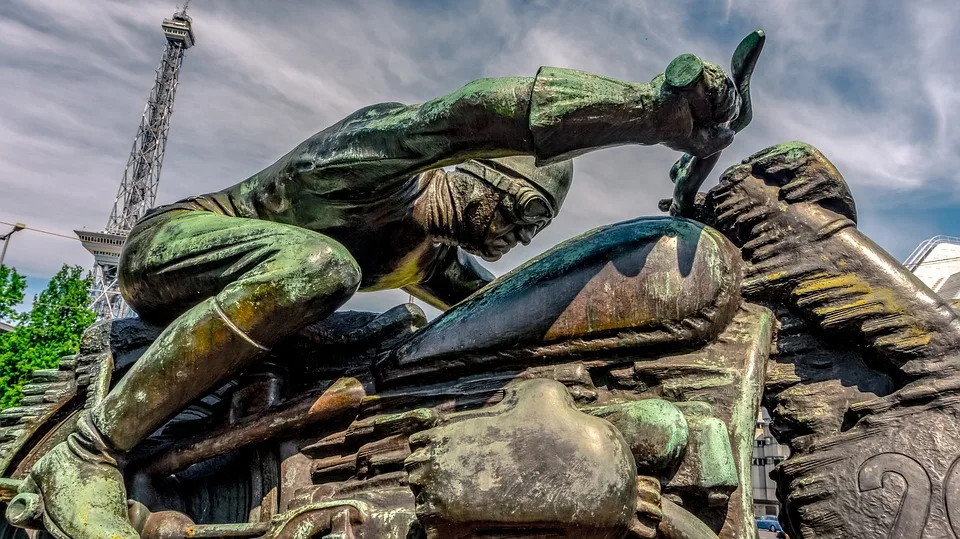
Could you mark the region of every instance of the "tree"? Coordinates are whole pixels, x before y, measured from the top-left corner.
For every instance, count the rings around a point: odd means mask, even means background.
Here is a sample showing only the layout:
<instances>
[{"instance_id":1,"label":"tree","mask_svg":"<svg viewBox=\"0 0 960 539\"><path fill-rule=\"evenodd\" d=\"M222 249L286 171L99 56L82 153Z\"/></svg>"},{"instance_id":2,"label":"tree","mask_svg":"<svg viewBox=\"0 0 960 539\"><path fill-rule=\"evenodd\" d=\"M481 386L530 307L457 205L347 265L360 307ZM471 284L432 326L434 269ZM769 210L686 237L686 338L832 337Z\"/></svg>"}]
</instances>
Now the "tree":
<instances>
[{"instance_id":1,"label":"tree","mask_svg":"<svg viewBox=\"0 0 960 539\"><path fill-rule=\"evenodd\" d=\"M12 317L17 324L13 331L0 335L0 405L0 409L17 405L22 398L21 389L25 375L34 369L46 369L58 367L61 357L77 352L83 331L95 321L96 314L87 308L91 281L89 276L84 279L82 267L64 265L52 279L45 290L36 296L31 311Z\"/></svg>"},{"instance_id":2,"label":"tree","mask_svg":"<svg viewBox=\"0 0 960 539\"><path fill-rule=\"evenodd\" d=\"M16 313L14 307L23 301L26 282L25 278L17 272L15 268L10 268L0 264L0 320L10 320Z\"/></svg>"}]
</instances>

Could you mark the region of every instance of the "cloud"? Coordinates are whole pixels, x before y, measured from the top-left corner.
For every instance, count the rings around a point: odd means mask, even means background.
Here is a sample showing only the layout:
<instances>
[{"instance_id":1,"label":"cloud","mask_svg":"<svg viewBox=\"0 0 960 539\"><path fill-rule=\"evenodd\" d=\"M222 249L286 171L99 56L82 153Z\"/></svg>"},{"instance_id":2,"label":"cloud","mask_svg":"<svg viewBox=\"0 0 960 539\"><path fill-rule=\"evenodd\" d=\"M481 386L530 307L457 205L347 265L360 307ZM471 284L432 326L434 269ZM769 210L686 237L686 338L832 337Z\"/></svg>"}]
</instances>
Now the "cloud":
<instances>
[{"instance_id":1,"label":"cloud","mask_svg":"<svg viewBox=\"0 0 960 539\"><path fill-rule=\"evenodd\" d=\"M960 234L960 227L943 231L946 221L925 217L925 208L957 208L960 85L953 34L960 21L960 7L951 0L919 2L769 2L760 0L651 2L615 1L598 3L494 0L489 2L252 2L208 0L191 5L198 44L186 54L159 191L159 203L228 186L262 169L303 139L362 106L382 101L421 102L453 90L472 79L490 76L532 76L541 64L571 67L629 80L649 80L676 55L691 51L725 66L739 38L759 26L770 36L754 80L755 121L724 155L715 175L744 156L771 144L802 138L816 145L839 166L858 198L862 229L900 258L933 232ZM172 13L172 3L139 1L17 0L0 5L0 80L4 81L0 112L0 219L65 233L77 228L98 229L105 224L163 45L159 22ZM561 240L598 225L656 212L656 201L671 193L667 173L677 154L666 149L626 147L594 153L576 160L577 179L562 215L529 248L516 250L493 268L501 273ZM12 243L7 259L31 277L51 276L63 261L87 266L92 262L80 244L24 231ZM357 299L365 309L403 301L402 293Z\"/></svg>"}]
</instances>

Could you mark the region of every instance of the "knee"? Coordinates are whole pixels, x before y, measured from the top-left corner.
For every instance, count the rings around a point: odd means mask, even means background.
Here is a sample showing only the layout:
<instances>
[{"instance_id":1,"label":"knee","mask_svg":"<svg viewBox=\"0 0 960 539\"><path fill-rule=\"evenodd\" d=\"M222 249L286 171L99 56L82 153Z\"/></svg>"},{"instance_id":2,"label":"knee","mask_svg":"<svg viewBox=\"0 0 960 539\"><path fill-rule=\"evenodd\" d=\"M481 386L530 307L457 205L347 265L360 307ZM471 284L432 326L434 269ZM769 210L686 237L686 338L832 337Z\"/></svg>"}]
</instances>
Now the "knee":
<instances>
[{"instance_id":1,"label":"knee","mask_svg":"<svg viewBox=\"0 0 960 539\"><path fill-rule=\"evenodd\" d=\"M306 279L319 288L318 293L333 293L340 288L344 293L353 294L357 290L361 282L362 275L358 263L344 246L332 240L325 240L304 244L304 262L302 268Z\"/></svg>"},{"instance_id":2,"label":"knee","mask_svg":"<svg viewBox=\"0 0 960 539\"><path fill-rule=\"evenodd\" d=\"M358 264L346 248L337 242L328 238L318 238L300 242L292 256L276 282L282 297L286 299L287 306L297 306L311 311L317 309L326 310L329 305L344 302L355 293L361 283L361 271Z\"/></svg>"},{"instance_id":3,"label":"knee","mask_svg":"<svg viewBox=\"0 0 960 539\"><path fill-rule=\"evenodd\" d=\"M262 343L275 338L278 331L282 333L325 317L337 309L355 293L361 281L361 274L359 266L347 249L333 239L305 230L290 229L284 235L271 238L268 255L253 269L229 285L217 295L219 303L231 320Z\"/></svg>"}]
</instances>

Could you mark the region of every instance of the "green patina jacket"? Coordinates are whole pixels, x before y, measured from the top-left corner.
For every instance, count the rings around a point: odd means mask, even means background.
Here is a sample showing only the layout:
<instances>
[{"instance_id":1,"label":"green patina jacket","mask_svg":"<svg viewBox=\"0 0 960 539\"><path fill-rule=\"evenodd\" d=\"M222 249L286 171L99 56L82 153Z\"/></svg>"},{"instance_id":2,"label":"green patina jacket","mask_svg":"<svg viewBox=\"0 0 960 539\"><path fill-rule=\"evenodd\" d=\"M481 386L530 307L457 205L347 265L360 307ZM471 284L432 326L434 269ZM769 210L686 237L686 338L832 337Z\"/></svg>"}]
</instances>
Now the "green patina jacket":
<instances>
[{"instance_id":1,"label":"green patina jacket","mask_svg":"<svg viewBox=\"0 0 960 539\"><path fill-rule=\"evenodd\" d=\"M534 78L498 78L477 80L450 94L419 105L384 103L363 108L311 137L267 168L240 183L217 192L198 196L158 208L146 218L174 210L208 211L230 216L266 220L306 228L334 238L349 249L363 270L363 290L398 288L425 281L431 273L454 266L480 266L458 249L436 244L414 229L409 214L421 188L420 173L473 158L533 154L543 163L569 158L596 148L628 143L655 144L660 142L657 89L648 84L630 83L569 69L543 67Z\"/></svg>"}]
</instances>

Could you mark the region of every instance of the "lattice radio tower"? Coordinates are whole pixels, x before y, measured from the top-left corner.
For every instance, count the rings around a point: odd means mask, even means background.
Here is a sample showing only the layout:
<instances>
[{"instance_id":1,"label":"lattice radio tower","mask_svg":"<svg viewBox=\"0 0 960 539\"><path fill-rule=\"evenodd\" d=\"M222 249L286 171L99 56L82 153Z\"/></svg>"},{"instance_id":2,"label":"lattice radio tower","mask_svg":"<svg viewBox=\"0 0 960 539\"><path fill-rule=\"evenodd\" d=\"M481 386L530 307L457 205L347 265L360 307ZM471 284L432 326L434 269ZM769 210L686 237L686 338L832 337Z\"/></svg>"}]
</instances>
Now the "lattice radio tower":
<instances>
[{"instance_id":1,"label":"lattice radio tower","mask_svg":"<svg viewBox=\"0 0 960 539\"><path fill-rule=\"evenodd\" d=\"M118 283L118 261L123 244L132 227L155 203L162 162L168 137L175 95L184 54L195 42L191 18L186 14L187 3L170 18L163 21L162 29L166 38L166 44L160 64L156 72L156 80L145 107L108 223L102 232L75 231L85 247L96 258L93 270L94 284L91 294L91 309L97 313L99 319L119 318L128 315L128 307L120 295Z\"/></svg>"}]
</instances>

